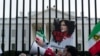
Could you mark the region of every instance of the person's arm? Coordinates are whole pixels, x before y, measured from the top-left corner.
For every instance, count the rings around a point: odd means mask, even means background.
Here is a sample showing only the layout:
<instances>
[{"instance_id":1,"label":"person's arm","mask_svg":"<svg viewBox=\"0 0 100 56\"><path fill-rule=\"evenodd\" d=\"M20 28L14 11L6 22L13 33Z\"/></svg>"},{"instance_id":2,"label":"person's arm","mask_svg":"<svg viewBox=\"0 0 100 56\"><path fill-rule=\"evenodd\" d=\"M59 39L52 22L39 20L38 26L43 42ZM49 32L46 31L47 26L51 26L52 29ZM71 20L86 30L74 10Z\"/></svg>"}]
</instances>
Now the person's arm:
<instances>
[{"instance_id":1,"label":"person's arm","mask_svg":"<svg viewBox=\"0 0 100 56\"><path fill-rule=\"evenodd\" d=\"M53 43L53 37L51 37L50 42L46 43L44 43L42 47L45 48L50 47L51 43L52 41Z\"/></svg>"},{"instance_id":2,"label":"person's arm","mask_svg":"<svg viewBox=\"0 0 100 56\"><path fill-rule=\"evenodd\" d=\"M49 47L48 46L47 42L46 44L45 42L42 47L45 48Z\"/></svg>"},{"instance_id":3,"label":"person's arm","mask_svg":"<svg viewBox=\"0 0 100 56\"><path fill-rule=\"evenodd\" d=\"M48 41L48 44L39 39L38 40L36 39L37 44L44 48L45 48L51 47L56 48L52 46L58 46L58 43L54 41L54 38L52 36L49 43Z\"/></svg>"},{"instance_id":4,"label":"person's arm","mask_svg":"<svg viewBox=\"0 0 100 56\"><path fill-rule=\"evenodd\" d=\"M51 36L50 42L48 46L49 47L51 47L55 49L63 49L63 48L59 46L58 42L55 42L54 38L52 37Z\"/></svg>"},{"instance_id":5,"label":"person's arm","mask_svg":"<svg viewBox=\"0 0 100 56\"><path fill-rule=\"evenodd\" d=\"M50 46L54 43L55 43L53 36L51 36L50 41L48 46Z\"/></svg>"},{"instance_id":6,"label":"person's arm","mask_svg":"<svg viewBox=\"0 0 100 56\"><path fill-rule=\"evenodd\" d=\"M38 38L36 38L36 43L40 46L44 48L47 48L48 47L47 42L42 42L44 41Z\"/></svg>"}]
</instances>

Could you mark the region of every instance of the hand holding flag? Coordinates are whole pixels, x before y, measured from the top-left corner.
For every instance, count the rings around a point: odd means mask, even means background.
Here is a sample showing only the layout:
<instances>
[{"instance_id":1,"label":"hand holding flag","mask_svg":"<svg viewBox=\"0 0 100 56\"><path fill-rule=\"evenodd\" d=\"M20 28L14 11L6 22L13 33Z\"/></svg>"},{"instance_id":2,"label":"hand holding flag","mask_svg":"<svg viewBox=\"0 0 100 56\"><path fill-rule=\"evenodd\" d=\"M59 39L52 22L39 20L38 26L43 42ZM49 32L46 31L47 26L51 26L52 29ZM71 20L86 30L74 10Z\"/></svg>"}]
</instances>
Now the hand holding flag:
<instances>
[{"instance_id":1,"label":"hand holding flag","mask_svg":"<svg viewBox=\"0 0 100 56\"><path fill-rule=\"evenodd\" d=\"M38 45L42 46L47 43L48 43L48 42L45 36L44 30L41 28L40 27L40 31L39 29L36 33L36 39L35 39Z\"/></svg>"}]
</instances>

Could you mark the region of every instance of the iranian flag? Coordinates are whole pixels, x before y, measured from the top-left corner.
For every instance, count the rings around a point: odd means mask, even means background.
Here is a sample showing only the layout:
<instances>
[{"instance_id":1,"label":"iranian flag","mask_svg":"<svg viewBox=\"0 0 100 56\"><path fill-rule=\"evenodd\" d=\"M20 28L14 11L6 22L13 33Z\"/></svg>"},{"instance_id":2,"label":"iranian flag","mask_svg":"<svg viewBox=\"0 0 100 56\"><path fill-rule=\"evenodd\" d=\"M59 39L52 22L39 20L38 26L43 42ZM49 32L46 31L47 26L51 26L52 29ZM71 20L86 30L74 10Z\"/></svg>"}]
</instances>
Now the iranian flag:
<instances>
[{"instance_id":1,"label":"iranian flag","mask_svg":"<svg viewBox=\"0 0 100 56\"><path fill-rule=\"evenodd\" d=\"M94 27L88 39L89 41L89 51L92 55L93 56L94 56L98 53L100 52L100 22L98 22Z\"/></svg>"},{"instance_id":2,"label":"iranian flag","mask_svg":"<svg viewBox=\"0 0 100 56\"><path fill-rule=\"evenodd\" d=\"M36 32L36 39L38 39L39 41L39 39L44 41L46 44L48 42L45 36L45 33L43 29L42 28Z\"/></svg>"}]
</instances>

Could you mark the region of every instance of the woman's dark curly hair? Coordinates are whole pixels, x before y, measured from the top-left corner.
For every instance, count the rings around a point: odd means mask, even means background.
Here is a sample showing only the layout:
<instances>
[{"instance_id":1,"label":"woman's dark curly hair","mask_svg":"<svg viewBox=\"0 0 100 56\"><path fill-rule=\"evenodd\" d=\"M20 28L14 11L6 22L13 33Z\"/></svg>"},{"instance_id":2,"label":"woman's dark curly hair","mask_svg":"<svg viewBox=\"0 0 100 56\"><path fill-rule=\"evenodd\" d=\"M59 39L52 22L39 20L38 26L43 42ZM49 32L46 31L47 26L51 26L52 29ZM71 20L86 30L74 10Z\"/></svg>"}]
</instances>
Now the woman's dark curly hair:
<instances>
[{"instance_id":1,"label":"woman's dark curly hair","mask_svg":"<svg viewBox=\"0 0 100 56\"><path fill-rule=\"evenodd\" d=\"M67 48L67 52L71 53L72 56L77 56L78 55L78 51L75 47L71 46L67 46L64 48Z\"/></svg>"},{"instance_id":2,"label":"woman's dark curly hair","mask_svg":"<svg viewBox=\"0 0 100 56\"><path fill-rule=\"evenodd\" d=\"M59 23L61 27L61 22L64 22L67 27L68 27L68 31L67 31L69 35L73 35L72 34L74 31L75 26L75 22L73 21L63 20L62 19Z\"/></svg>"}]
</instances>

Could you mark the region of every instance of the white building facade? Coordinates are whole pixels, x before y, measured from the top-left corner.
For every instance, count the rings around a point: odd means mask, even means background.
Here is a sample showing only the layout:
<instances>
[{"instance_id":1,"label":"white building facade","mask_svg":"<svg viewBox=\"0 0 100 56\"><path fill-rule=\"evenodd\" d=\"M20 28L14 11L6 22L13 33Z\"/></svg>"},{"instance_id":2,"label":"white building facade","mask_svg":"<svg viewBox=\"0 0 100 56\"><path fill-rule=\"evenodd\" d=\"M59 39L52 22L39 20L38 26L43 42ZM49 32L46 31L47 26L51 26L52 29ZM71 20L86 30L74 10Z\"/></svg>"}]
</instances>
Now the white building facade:
<instances>
[{"instance_id":1,"label":"white building facade","mask_svg":"<svg viewBox=\"0 0 100 56\"><path fill-rule=\"evenodd\" d=\"M11 45L11 50L15 50L15 47L16 43L15 45L16 32L16 23L15 19L12 19L11 26L11 43L10 47ZM5 51L8 51L9 49L9 19L6 19L5 22L5 29L4 27L5 32L4 41L4 45ZM17 39L18 43L17 47L19 51L22 50L22 46L21 48L22 44L22 21L19 17L19 19L18 22L19 20L18 25L18 41ZM28 33L29 29L29 26L27 21L25 20L24 34L25 41L24 39L25 42L24 42L26 50L28 50L27 47L28 49L28 44L29 40L28 42L29 37L28 39L29 35ZM0 32L1 30L0 35L0 39L1 37L0 42L0 46L1 48L2 40L2 20L0 20Z\"/></svg>"},{"instance_id":2,"label":"white building facade","mask_svg":"<svg viewBox=\"0 0 100 56\"><path fill-rule=\"evenodd\" d=\"M24 18L25 22L24 33L25 37L24 35L24 46L26 51L30 50L29 49L29 18L27 17L28 18ZM77 34L78 38L77 36L78 40L78 46L79 50L82 50L83 46L82 48L82 18L78 17L80 18L76 18L78 19L77 25L78 23L77 27L77 31L78 35ZM11 50L15 50L15 40L16 34L15 36L16 32L16 19L14 18L12 18L11 27L11 43L10 47L11 45ZM21 51L22 49L22 18L18 18L18 38L17 42L18 40L18 46L17 44L18 51ZM9 19L8 17L5 21L5 38L3 39L5 39L4 43L5 47L5 51L8 51L9 49ZM89 34L88 30L89 32L88 18L84 18L84 39L85 47L84 47L86 52L87 50L88 52L88 34L89 36L88 32ZM49 9L48 9L44 11L44 22L45 34L48 40L49 38ZM31 43L34 41L35 37L36 23L35 25L36 21L36 16L35 12L32 12L31 23ZM51 8L51 30L53 30L53 21L55 17L55 9ZM42 27L42 12L38 12L38 28ZM0 47L1 49L2 39L2 19L0 19L0 32L1 30L0 35ZM62 12L61 11L57 11L58 15L57 13L59 19L62 19ZM73 45L77 44L74 42L76 42L75 37L76 34L74 30L73 36L74 38L73 42L74 40ZM64 19L68 20L69 18L68 19L69 16L66 12L64 15ZM92 20L91 21L91 30L95 24L94 21L95 23L94 19ZM75 15L73 14L71 14L71 20L75 21Z\"/></svg>"}]
</instances>

